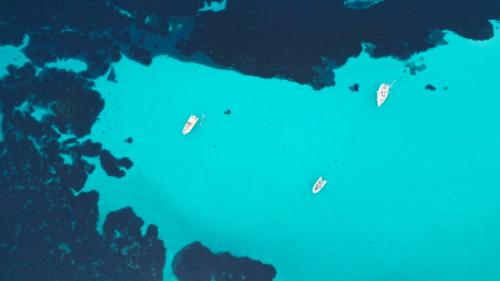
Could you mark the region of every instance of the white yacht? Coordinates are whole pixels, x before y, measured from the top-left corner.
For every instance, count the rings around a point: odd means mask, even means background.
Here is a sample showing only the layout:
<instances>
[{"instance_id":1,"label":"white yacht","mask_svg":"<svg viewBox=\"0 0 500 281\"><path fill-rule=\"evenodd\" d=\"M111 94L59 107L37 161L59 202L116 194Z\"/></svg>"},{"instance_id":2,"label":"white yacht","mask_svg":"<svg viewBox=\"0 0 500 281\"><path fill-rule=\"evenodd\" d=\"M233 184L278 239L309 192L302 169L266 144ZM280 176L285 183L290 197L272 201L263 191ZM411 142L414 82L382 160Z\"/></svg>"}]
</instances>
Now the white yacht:
<instances>
[{"instance_id":1,"label":"white yacht","mask_svg":"<svg viewBox=\"0 0 500 281\"><path fill-rule=\"evenodd\" d=\"M183 131L182 129L182 134L186 135L189 134L200 118L195 115L190 115L189 119L187 121L184 126Z\"/></svg>"},{"instance_id":2,"label":"white yacht","mask_svg":"<svg viewBox=\"0 0 500 281\"><path fill-rule=\"evenodd\" d=\"M327 182L324 178L320 176L314 185L312 189L312 191L314 194L317 193L322 190L324 186L325 186Z\"/></svg>"},{"instance_id":3,"label":"white yacht","mask_svg":"<svg viewBox=\"0 0 500 281\"><path fill-rule=\"evenodd\" d=\"M382 83L379 87L378 91L377 92L377 104L380 108L387 98L389 94L390 88L394 85L395 81L394 80L392 84Z\"/></svg>"}]
</instances>

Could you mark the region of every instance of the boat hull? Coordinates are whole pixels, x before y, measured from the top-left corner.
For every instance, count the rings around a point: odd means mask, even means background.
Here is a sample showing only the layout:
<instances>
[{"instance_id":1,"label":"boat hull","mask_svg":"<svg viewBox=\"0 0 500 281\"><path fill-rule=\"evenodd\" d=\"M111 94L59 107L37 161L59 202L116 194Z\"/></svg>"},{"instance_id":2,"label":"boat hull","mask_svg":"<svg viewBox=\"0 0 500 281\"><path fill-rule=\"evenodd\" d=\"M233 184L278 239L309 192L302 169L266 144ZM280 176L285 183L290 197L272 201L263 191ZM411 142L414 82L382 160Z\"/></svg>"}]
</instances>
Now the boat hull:
<instances>
[{"instance_id":1,"label":"boat hull","mask_svg":"<svg viewBox=\"0 0 500 281\"><path fill-rule=\"evenodd\" d=\"M386 100L389 94L389 92L391 85L384 83L382 84L381 84L377 92L377 103L378 107L381 107L382 105Z\"/></svg>"},{"instance_id":2,"label":"boat hull","mask_svg":"<svg viewBox=\"0 0 500 281\"><path fill-rule=\"evenodd\" d=\"M194 115L191 115L188 120L185 124L185 125L182 131L182 134L185 135L189 134L198 121L199 119L200 118Z\"/></svg>"},{"instance_id":3,"label":"boat hull","mask_svg":"<svg viewBox=\"0 0 500 281\"><path fill-rule=\"evenodd\" d=\"M326 180L321 177L320 177L313 186L312 191L315 194L319 192L323 189L327 182Z\"/></svg>"}]
</instances>

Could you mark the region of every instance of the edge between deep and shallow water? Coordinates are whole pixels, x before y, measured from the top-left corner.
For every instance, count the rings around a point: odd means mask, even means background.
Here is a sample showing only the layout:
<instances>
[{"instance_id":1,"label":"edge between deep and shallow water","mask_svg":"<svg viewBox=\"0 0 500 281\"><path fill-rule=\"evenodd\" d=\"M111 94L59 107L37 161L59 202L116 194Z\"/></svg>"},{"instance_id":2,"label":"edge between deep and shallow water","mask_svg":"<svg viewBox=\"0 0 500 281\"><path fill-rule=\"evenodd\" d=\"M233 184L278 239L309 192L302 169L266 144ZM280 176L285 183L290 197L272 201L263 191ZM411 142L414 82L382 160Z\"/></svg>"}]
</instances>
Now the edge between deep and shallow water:
<instances>
[{"instance_id":1,"label":"edge between deep and shallow water","mask_svg":"<svg viewBox=\"0 0 500 281\"><path fill-rule=\"evenodd\" d=\"M157 56L148 68L125 59L114 65L117 75L117 85L98 78L97 87L106 99L106 106L90 137L109 146L120 156L129 156L136 164L123 179L111 179L98 169L90 178L86 187L99 190L101 217L111 210L130 205L146 222L158 225L167 250L166 280L171 280L168 273L173 254L190 242L199 240L215 251L228 251L238 256L244 255L275 265L278 272L277 280L352 280L423 279L437 276L442 280L458 280L458 276L499 275L492 262L500 259L490 244L500 231L493 215L499 211L494 201L500 181L494 172L498 165L500 141L498 124L494 122L499 102L499 86L495 84L495 59L499 44L498 35L489 41L475 42L447 34L448 44L418 55L423 58L428 69L414 76L403 74L404 62L390 59L371 59L365 53L336 70L337 86L316 92L307 87L276 79L266 80ZM379 81L392 81L396 76L398 81L386 105L379 111L374 106L374 92ZM207 120L186 138L180 135L180 129L190 113L206 114ZM319 174L329 178L329 184L318 197L311 197L310 187ZM360 91L352 94L347 87L359 82ZM426 84L436 85L438 91L431 92L424 89ZM132 145L122 141L130 135L135 139ZM222 114L229 107L232 115Z\"/></svg>"}]
</instances>

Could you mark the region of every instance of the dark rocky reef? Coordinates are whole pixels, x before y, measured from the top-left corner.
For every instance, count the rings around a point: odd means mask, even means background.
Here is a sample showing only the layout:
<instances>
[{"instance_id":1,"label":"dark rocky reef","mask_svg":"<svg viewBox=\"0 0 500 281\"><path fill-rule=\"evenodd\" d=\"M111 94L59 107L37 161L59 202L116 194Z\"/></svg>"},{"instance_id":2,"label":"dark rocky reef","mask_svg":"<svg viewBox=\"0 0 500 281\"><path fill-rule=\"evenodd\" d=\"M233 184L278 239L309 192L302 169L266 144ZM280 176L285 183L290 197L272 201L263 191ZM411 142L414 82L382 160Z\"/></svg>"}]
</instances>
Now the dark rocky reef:
<instances>
[{"instance_id":1,"label":"dark rocky reef","mask_svg":"<svg viewBox=\"0 0 500 281\"><path fill-rule=\"evenodd\" d=\"M226 252L217 254L212 253L209 249L197 241L187 246L177 253L172 264L174 274L179 281L216 281L235 280L258 281L264 281L273 280L276 275L276 271L273 266L254 260L244 257L236 257Z\"/></svg>"},{"instance_id":2,"label":"dark rocky reef","mask_svg":"<svg viewBox=\"0 0 500 281\"><path fill-rule=\"evenodd\" d=\"M168 36L169 17L195 16L198 8L203 6L203 0L192 1L172 0L163 1L159 0L134 1L122 0L105 1L93 0L86 1L80 0L71 1L59 0L50 1L10 0L5 0L1 2L0 17L0 45L10 44L20 46L25 35L29 36L29 44L22 50L35 66L42 66L48 62L52 62L58 59L76 58L86 62L88 67L85 73L87 77L95 78L105 74L108 70L112 62L118 61L123 54L143 64L151 64L152 57L158 52L149 41L161 42Z\"/></svg>"},{"instance_id":3,"label":"dark rocky reef","mask_svg":"<svg viewBox=\"0 0 500 281\"><path fill-rule=\"evenodd\" d=\"M161 280L163 269L165 262L165 249L162 241L158 240L158 232L157 227L153 225L149 225L144 236L141 233L141 228L144 224L143 220L136 216L130 207L108 214L103 227L104 243L115 255L114 260L115 265L112 269L116 271L115 276L111 276L111 280L136 280Z\"/></svg>"},{"instance_id":4,"label":"dark rocky reef","mask_svg":"<svg viewBox=\"0 0 500 281\"><path fill-rule=\"evenodd\" d=\"M489 20L500 19L500 3L496 0L463 1L451 0L411 0L405 1L389 0L355 9L345 5L344 0L300 0L291 2L286 0L266 1L228 1L225 10L218 12L199 12L205 0L158 0L136 1L120 0L100 1L95 0L53 1L3 0L0 11L0 45L6 44L21 45L25 34L31 39L23 51L35 65L40 66L57 59L74 58L85 61L88 66L85 76L96 77L106 74L111 64L119 60L122 54L143 64L150 64L154 55L169 54L184 60L193 60L219 67L237 70L243 73L263 77L278 77L309 85L316 89L335 84L332 70L344 64L348 58L358 56L362 50L362 43L370 47L369 53L375 57L391 57L406 59L415 54L445 43L443 30L450 30L464 37L477 40L489 39L493 34L493 27ZM181 21L184 35L180 36L172 25ZM368 1L349 1L363 3ZM419 65L412 72L419 70Z\"/></svg>"},{"instance_id":5,"label":"dark rocky reef","mask_svg":"<svg viewBox=\"0 0 500 281\"><path fill-rule=\"evenodd\" d=\"M92 90L93 83L76 73L52 69L46 69L37 74L33 66L28 64L20 68L9 66L7 75L0 82L0 100L3 138L0 142L0 243L0 280L142 280L162 280L162 272L165 262L165 249L154 226L149 226L144 236L140 233L143 222L128 208L109 214L104 225L104 234L100 235L96 230L98 214L98 195L95 191L81 192L88 176L96 168L83 157L98 157L104 153L113 158L110 152L103 149L101 144L80 138L88 134L104 104L98 93ZM31 116L37 107L50 108L47 114L39 120Z\"/></svg>"},{"instance_id":6,"label":"dark rocky reef","mask_svg":"<svg viewBox=\"0 0 500 281\"><path fill-rule=\"evenodd\" d=\"M409 71L410 75L416 75L417 72L421 72L425 70L426 69L426 65L424 64L422 59L418 61L420 62L407 62L406 61L405 66Z\"/></svg>"},{"instance_id":7,"label":"dark rocky reef","mask_svg":"<svg viewBox=\"0 0 500 281\"><path fill-rule=\"evenodd\" d=\"M331 68L343 65L348 58L358 56L362 49L362 43L366 41L371 47L370 54L375 57L384 57L389 56L401 59L407 59L414 54L444 43L442 30L447 29L467 38L481 40L490 38L493 34L493 27L489 20L500 18L500 2L495 0L469 1L443 0L414 0L410 1L386 0L366 9L350 9L345 6L343 0L255 1L229 1L225 11L218 13L205 13L196 17L195 28L188 39L180 42L178 46L184 54L203 53L210 57L216 64L248 74L264 77L279 77L310 85L317 89L334 84L333 75L329 74L329 80L324 80L324 73L329 73Z\"/></svg>"},{"instance_id":8,"label":"dark rocky reef","mask_svg":"<svg viewBox=\"0 0 500 281\"><path fill-rule=\"evenodd\" d=\"M116 78L116 74L114 69L112 66L108 75L107 78L108 81L116 83L117 82Z\"/></svg>"},{"instance_id":9,"label":"dark rocky reef","mask_svg":"<svg viewBox=\"0 0 500 281\"><path fill-rule=\"evenodd\" d=\"M38 280L135 280L146 281L163 280L166 250L158 235L157 226L149 225L144 236L140 233L144 222L129 208L109 213L104 223L102 236L97 232L98 204L99 195L96 191L81 192L89 175L96 168L85 159L97 157L108 176L125 177L125 170L131 168L133 162L127 158L117 158L101 144L86 138L104 105L99 93L92 89L95 84L80 74L58 69L42 69L38 74L31 63L20 67L8 66L8 74L0 82L0 95L2 139L0 143L0 225L0 280L31 280L35 275ZM261 271L261 265L248 259L230 259L227 253L216 260L223 263L226 271L249 276L261 276L243 271L249 265ZM33 117L37 108L46 108L46 113L38 118ZM184 266L184 273L192 270Z\"/></svg>"},{"instance_id":10,"label":"dark rocky reef","mask_svg":"<svg viewBox=\"0 0 500 281\"><path fill-rule=\"evenodd\" d=\"M120 178L125 176L125 171L121 168L129 169L131 168L133 164L131 160L129 158L125 157L119 159L114 157L113 156L108 150L101 150L100 157L100 162L107 175L116 177Z\"/></svg>"},{"instance_id":11,"label":"dark rocky reef","mask_svg":"<svg viewBox=\"0 0 500 281\"><path fill-rule=\"evenodd\" d=\"M430 84L427 84L425 87L425 89L431 91L435 91L436 89L436 87Z\"/></svg>"},{"instance_id":12,"label":"dark rocky reef","mask_svg":"<svg viewBox=\"0 0 500 281\"><path fill-rule=\"evenodd\" d=\"M356 83L354 84L349 87L350 91L354 92L358 92L359 90L359 84Z\"/></svg>"}]
</instances>

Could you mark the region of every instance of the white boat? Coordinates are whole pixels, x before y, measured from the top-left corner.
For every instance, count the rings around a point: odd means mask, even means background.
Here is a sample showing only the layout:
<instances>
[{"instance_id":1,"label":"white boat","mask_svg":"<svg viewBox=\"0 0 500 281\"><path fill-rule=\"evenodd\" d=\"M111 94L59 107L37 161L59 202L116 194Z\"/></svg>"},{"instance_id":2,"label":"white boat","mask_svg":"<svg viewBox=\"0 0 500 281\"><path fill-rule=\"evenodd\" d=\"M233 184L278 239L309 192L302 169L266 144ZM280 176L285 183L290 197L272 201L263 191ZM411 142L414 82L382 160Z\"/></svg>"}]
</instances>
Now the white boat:
<instances>
[{"instance_id":1,"label":"white boat","mask_svg":"<svg viewBox=\"0 0 500 281\"><path fill-rule=\"evenodd\" d=\"M191 131L198 121L199 119L200 118L195 115L191 115L185 124L185 125L182 131L182 134L187 135Z\"/></svg>"},{"instance_id":2,"label":"white boat","mask_svg":"<svg viewBox=\"0 0 500 281\"><path fill-rule=\"evenodd\" d=\"M314 185L312 189L313 194L314 193L317 193L322 190L325 185L326 185L327 181L320 176Z\"/></svg>"},{"instance_id":3,"label":"white boat","mask_svg":"<svg viewBox=\"0 0 500 281\"><path fill-rule=\"evenodd\" d=\"M390 89L393 85L395 82L391 83L393 84L382 83L379 87L378 91L377 92L377 104L380 108L387 98L389 94Z\"/></svg>"}]
</instances>

